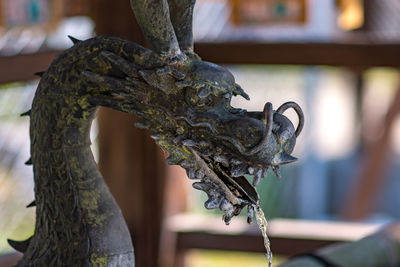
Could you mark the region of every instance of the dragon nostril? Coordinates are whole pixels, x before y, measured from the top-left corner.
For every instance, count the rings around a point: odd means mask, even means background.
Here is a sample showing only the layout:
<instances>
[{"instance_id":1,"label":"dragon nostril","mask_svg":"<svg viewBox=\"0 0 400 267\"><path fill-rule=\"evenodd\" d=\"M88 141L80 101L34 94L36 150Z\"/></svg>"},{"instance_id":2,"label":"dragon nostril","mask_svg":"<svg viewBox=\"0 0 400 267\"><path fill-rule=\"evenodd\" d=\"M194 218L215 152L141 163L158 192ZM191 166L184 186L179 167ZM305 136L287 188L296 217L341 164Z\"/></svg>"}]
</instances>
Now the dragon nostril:
<instances>
[{"instance_id":1,"label":"dragon nostril","mask_svg":"<svg viewBox=\"0 0 400 267\"><path fill-rule=\"evenodd\" d=\"M301 108L297 103L293 102L287 102L283 104L275 111L278 113L283 114L287 109L292 108L294 109L297 114L299 118L299 122L295 132L295 136L298 137L302 130L304 125L304 114Z\"/></svg>"}]
</instances>

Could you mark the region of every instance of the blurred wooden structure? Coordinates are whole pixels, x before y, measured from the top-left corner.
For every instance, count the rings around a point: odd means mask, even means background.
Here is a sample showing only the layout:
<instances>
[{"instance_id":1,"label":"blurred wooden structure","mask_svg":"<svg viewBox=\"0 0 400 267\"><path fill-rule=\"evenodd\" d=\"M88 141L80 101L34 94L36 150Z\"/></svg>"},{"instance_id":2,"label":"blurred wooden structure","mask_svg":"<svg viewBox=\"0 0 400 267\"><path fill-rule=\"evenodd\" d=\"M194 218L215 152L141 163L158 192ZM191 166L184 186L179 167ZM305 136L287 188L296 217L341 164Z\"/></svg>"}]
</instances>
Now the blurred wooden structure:
<instances>
[{"instance_id":1,"label":"blurred wooden structure","mask_svg":"<svg viewBox=\"0 0 400 267\"><path fill-rule=\"evenodd\" d=\"M185 215L176 215L168 219L167 224L170 230L177 233L175 261L175 267L181 267L188 266L185 262L185 254L187 250L194 249L222 250L265 253L265 249L263 245L263 240L259 230L255 224L250 225L242 218L238 218L232 221L230 225L226 226L219 216ZM341 243L353 242L358 240L377 231L381 226L377 224L369 224L319 221L321 222L301 220L281 219L274 219L269 222L268 233L272 248L274 254L289 257L310 252L329 245Z\"/></svg>"}]
</instances>

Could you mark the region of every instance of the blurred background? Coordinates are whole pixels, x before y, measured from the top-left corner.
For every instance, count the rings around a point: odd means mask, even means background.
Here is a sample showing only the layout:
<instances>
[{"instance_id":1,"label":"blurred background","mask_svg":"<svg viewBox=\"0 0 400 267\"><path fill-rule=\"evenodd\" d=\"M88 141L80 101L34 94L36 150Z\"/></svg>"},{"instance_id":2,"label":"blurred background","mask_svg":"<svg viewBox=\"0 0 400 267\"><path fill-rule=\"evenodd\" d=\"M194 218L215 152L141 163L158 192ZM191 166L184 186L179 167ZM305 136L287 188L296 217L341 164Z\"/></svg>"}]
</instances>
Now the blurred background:
<instances>
[{"instance_id":1,"label":"blurred background","mask_svg":"<svg viewBox=\"0 0 400 267\"><path fill-rule=\"evenodd\" d=\"M302 107L306 117L305 128L299 138L294 154L300 161L281 168L283 177L278 180L271 171L258 187L263 209L270 223L271 246L277 263L285 261L288 257L338 242L351 242L372 232L385 224L400 220L400 116L399 68L400 64L400 0L197 0L194 15L195 51L205 60L226 66L249 95L252 100L234 99L233 106L260 111L268 100L277 108L284 102L295 101ZM204 209L205 194L195 191L183 170L178 167L164 165L165 155L148 136L148 132L133 128L134 117L101 108L92 130L93 151L103 174L123 212L134 241L138 267L157 266L265 266L262 241L257 229L244 223L244 218L236 218L230 227L223 224L221 212ZM14 252L5 239L25 239L34 232L34 208L24 208L34 199L32 168L23 164L29 157L29 119L18 115L29 109L39 80L33 73L45 70L56 54L72 45L67 34L83 40L96 35L118 36L146 45L127 0L0 0L0 255ZM288 112L288 116L296 124L296 114Z\"/></svg>"}]
</instances>

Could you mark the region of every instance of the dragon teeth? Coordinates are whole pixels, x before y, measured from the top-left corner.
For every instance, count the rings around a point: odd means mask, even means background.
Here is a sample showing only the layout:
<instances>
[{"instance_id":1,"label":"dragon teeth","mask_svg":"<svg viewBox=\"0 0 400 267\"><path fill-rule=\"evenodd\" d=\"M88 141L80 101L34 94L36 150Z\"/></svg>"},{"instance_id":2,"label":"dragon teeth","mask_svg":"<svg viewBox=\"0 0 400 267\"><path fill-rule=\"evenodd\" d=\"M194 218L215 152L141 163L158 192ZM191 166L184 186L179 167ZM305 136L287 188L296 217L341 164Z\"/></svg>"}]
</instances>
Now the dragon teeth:
<instances>
[{"instance_id":1,"label":"dragon teeth","mask_svg":"<svg viewBox=\"0 0 400 267\"><path fill-rule=\"evenodd\" d=\"M250 166L248 169L248 171L250 175L254 174L254 168Z\"/></svg>"},{"instance_id":2,"label":"dragon teeth","mask_svg":"<svg viewBox=\"0 0 400 267\"><path fill-rule=\"evenodd\" d=\"M258 170L257 168L254 172L253 181L253 186L256 187L259 183L262 177L263 171L260 167Z\"/></svg>"},{"instance_id":3,"label":"dragon teeth","mask_svg":"<svg viewBox=\"0 0 400 267\"><path fill-rule=\"evenodd\" d=\"M267 177L268 171L268 167L264 169L263 168L263 172L262 176L263 178Z\"/></svg>"},{"instance_id":4,"label":"dragon teeth","mask_svg":"<svg viewBox=\"0 0 400 267\"><path fill-rule=\"evenodd\" d=\"M235 208L233 206L228 200L225 199L221 202L220 209L224 212L223 219L226 225L227 225L231 222L230 221L234 215Z\"/></svg>"},{"instance_id":5,"label":"dragon teeth","mask_svg":"<svg viewBox=\"0 0 400 267\"><path fill-rule=\"evenodd\" d=\"M277 178L280 179L281 177L280 169L279 166L273 166L272 169L274 172Z\"/></svg>"},{"instance_id":6,"label":"dragon teeth","mask_svg":"<svg viewBox=\"0 0 400 267\"><path fill-rule=\"evenodd\" d=\"M214 158L215 161L220 163L225 167L229 167L229 162L226 156L220 155L215 155Z\"/></svg>"},{"instance_id":7,"label":"dragon teeth","mask_svg":"<svg viewBox=\"0 0 400 267\"><path fill-rule=\"evenodd\" d=\"M264 169L260 168L256 171L255 175L259 178L262 178L263 176L263 170Z\"/></svg>"},{"instance_id":8,"label":"dragon teeth","mask_svg":"<svg viewBox=\"0 0 400 267\"><path fill-rule=\"evenodd\" d=\"M261 179L259 178L261 177L258 177L254 176L253 179L253 186L256 187L257 187Z\"/></svg>"},{"instance_id":9,"label":"dragon teeth","mask_svg":"<svg viewBox=\"0 0 400 267\"><path fill-rule=\"evenodd\" d=\"M247 219L247 223L250 224L252 223L254 216L254 207L250 205L248 207Z\"/></svg>"},{"instance_id":10,"label":"dragon teeth","mask_svg":"<svg viewBox=\"0 0 400 267\"><path fill-rule=\"evenodd\" d=\"M237 177L242 176L245 174L246 174L247 168L247 166L243 164L239 165L236 165L232 167L231 174L233 177Z\"/></svg>"}]
</instances>

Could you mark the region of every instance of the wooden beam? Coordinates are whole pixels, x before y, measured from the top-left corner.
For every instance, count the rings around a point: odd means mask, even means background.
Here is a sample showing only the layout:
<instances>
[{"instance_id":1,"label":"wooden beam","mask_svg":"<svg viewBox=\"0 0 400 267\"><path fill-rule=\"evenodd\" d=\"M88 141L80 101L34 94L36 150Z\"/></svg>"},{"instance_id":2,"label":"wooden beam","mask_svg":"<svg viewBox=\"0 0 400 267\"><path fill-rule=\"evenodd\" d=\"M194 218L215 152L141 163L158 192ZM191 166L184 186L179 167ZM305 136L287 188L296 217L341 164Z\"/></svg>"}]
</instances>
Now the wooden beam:
<instances>
[{"instance_id":1,"label":"wooden beam","mask_svg":"<svg viewBox=\"0 0 400 267\"><path fill-rule=\"evenodd\" d=\"M224 250L229 251L254 252L265 253L265 249L263 245L263 240L261 235L252 234L230 235L205 232L182 232L177 235L176 247L178 251L192 249ZM306 239L290 238L270 237L271 245L275 255L292 256L313 251L322 247L341 242L334 240L318 240Z\"/></svg>"},{"instance_id":2,"label":"wooden beam","mask_svg":"<svg viewBox=\"0 0 400 267\"><path fill-rule=\"evenodd\" d=\"M221 64L280 64L303 65L322 65L357 68L381 66L390 67L400 67L400 58L395 56L400 52L400 43L393 44L361 42L356 43L324 42L317 43L313 42L268 42L264 43L258 42L222 42L220 43L195 43L195 51L205 60Z\"/></svg>"},{"instance_id":3,"label":"wooden beam","mask_svg":"<svg viewBox=\"0 0 400 267\"><path fill-rule=\"evenodd\" d=\"M243 43L226 42L222 43L195 43L195 51L205 60L221 64L279 64L302 65L323 65L356 68L379 67L400 67L400 58L396 57L400 49L400 43L393 44L377 43L323 43L261 43L251 42ZM61 51L50 50L29 54L22 54L14 56L0 56L0 84L18 81L27 81L35 78L33 73L46 70L51 62Z\"/></svg>"},{"instance_id":4,"label":"wooden beam","mask_svg":"<svg viewBox=\"0 0 400 267\"><path fill-rule=\"evenodd\" d=\"M243 218L235 218L229 226L224 225L220 217L199 215L190 215L185 214L172 216L167 222L169 229L177 233L177 238L176 247L179 255L184 251L190 249L199 249L222 250L256 252L265 253L262 236L259 230L255 224L249 225ZM377 224L367 224L340 222L318 221L287 219L274 219L269 222L268 233L272 249L274 254L288 256L292 256L313 251L331 244L353 242L358 240L377 231L381 226Z\"/></svg>"},{"instance_id":5,"label":"wooden beam","mask_svg":"<svg viewBox=\"0 0 400 267\"><path fill-rule=\"evenodd\" d=\"M33 74L35 73L46 70L57 54L62 53L59 51L49 50L51 51L46 51L29 54L21 54L14 56L0 56L0 84L2 84L19 81L27 81L39 78Z\"/></svg>"}]
</instances>

